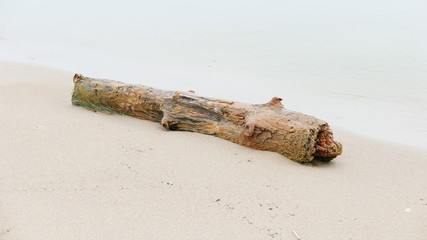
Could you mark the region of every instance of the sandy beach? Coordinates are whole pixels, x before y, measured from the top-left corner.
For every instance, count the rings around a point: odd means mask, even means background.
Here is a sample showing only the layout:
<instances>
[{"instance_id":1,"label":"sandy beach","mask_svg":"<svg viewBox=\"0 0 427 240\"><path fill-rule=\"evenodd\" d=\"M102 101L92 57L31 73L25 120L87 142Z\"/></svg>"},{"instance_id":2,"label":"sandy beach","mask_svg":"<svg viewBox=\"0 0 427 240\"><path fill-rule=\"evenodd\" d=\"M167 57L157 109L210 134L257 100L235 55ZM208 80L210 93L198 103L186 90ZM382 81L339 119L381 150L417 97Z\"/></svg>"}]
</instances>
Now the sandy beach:
<instances>
[{"instance_id":1,"label":"sandy beach","mask_svg":"<svg viewBox=\"0 0 427 240\"><path fill-rule=\"evenodd\" d=\"M340 239L396 239L427 240L427 150L374 140L332 126L336 139L344 144L344 154L328 164L297 164L276 153L253 150L215 137L194 133L165 131L160 124L124 116L96 113L71 105L72 78L74 73L34 65L0 62L0 167L0 239L44 239L249 239L297 239L294 232L303 240Z\"/></svg>"}]
</instances>

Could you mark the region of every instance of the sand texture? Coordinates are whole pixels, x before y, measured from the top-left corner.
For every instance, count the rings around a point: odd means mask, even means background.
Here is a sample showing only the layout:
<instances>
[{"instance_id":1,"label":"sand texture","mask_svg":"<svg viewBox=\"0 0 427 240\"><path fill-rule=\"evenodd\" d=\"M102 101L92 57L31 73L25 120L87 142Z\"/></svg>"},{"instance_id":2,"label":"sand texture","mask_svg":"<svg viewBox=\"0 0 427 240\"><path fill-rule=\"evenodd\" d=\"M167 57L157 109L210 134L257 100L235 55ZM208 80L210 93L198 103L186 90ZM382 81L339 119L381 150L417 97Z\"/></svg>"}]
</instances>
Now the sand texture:
<instances>
[{"instance_id":1,"label":"sand texture","mask_svg":"<svg viewBox=\"0 0 427 240\"><path fill-rule=\"evenodd\" d=\"M335 138L344 144L344 154L329 164L298 164L276 153L254 150L214 137L195 133L166 131L157 123L135 119L131 117L96 113L71 105L72 73L40 66L0 62L0 239L63 240L76 239L296 239L293 230L304 240L334 239L398 239L427 240L427 151L373 140L334 127Z\"/></svg>"}]
</instances>

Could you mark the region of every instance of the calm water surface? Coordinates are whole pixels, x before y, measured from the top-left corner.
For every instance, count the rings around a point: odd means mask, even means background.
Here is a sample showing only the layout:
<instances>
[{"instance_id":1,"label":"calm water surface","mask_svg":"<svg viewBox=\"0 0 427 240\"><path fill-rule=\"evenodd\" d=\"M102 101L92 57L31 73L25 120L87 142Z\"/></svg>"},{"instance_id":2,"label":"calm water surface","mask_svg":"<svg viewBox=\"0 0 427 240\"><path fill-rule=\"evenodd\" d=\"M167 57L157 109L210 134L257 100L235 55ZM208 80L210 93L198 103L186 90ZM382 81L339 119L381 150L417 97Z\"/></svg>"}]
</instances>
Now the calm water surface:
<instances>
[{"instance_id":1,"label":"calm water surface","mask_svg":"<svg viewBox=\"0 0 427 240\"><path fill-rule=\"evenodd\" d=\"M326 0L278 1L171 1L104 1L0 0L0 59L53 66L90 76L111 78L128 82L140 83L160 88L183 90L193 89L199 94L255 103L266 102L273 96L282 96L287 107L314 115L326 120L334 126L341 127L372 137L427 148L424 138L427 133L427 1L403 0L351 1Z\"/></svg>"}]
</instances>

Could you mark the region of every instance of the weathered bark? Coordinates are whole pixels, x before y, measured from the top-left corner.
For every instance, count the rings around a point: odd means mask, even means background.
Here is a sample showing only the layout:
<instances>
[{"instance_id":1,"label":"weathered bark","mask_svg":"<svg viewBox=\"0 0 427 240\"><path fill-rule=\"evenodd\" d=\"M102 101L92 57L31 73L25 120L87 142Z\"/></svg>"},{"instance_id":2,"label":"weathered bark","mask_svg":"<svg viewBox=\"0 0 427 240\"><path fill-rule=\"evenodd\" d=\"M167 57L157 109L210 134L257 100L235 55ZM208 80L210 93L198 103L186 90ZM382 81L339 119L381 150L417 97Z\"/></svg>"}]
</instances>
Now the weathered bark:
<instances>
[{"instance_id":1,"label":"weathered bark","mask_svg":"<svg viewBox=\"0 0 427 240\"><path fill-rule=\"evenodd\" d=\"M334 141L332 132L327 123L312 116L284 109L280 98L273 98L268 104L247 104L197 96L192 92L165 91L141 85L132 85L110 80L88 78L76 73L74 77L74 90L72 96L72 103L92 110L109 113L130 115L137 118L159 122L168 130L174 130L189 131L212 135L252 148L277 152L292 160L299 162L309 162L316 158L325 161L329 161L342 153L342 145Z\"/></svg>"}]
</instances>

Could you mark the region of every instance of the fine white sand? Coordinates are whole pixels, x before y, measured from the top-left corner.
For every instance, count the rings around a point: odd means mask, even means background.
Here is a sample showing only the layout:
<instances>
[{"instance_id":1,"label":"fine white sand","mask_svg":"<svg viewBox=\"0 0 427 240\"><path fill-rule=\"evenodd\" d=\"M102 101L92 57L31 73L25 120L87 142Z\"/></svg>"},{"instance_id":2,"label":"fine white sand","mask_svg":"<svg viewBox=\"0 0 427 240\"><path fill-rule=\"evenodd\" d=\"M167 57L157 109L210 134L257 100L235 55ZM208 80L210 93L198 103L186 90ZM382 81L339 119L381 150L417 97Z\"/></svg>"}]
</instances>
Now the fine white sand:
<instances>
[{"instance_id":1,"label":"fine white sand","mask_svg":"<svg viewBox=\"0 0 427 240\"><path fill-rule=\"evenodd\" d=\"M210 136L186 132L170 132L163 130L160 124L124 116L96 113L71 105L72 73L39 66L0 62L0 239L103 239L296 239L293 230L304 240L333 239L423 239L427 239L427 151L373 140L335 128L335 138L344 144L344 154L329 164L313 165L301 165L275 153L253 150Z\"/></svg>"}]
</instances>

